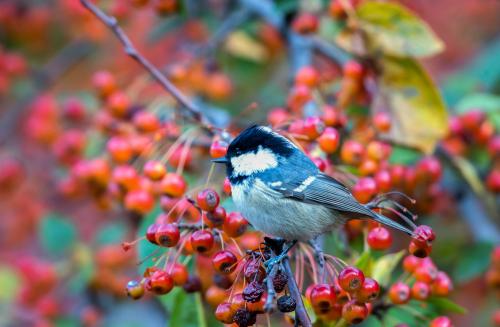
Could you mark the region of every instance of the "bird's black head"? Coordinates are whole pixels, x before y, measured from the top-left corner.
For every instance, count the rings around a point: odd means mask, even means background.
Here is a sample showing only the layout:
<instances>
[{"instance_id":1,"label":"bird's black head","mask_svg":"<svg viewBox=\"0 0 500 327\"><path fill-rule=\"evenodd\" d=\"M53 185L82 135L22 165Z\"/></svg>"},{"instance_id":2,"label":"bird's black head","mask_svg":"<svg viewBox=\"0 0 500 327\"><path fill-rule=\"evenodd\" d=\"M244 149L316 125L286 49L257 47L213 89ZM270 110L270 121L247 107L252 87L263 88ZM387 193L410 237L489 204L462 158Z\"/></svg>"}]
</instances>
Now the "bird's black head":
<instances>
[{"instance_id":1,"label":"bird's black head","mask_svg":"<svg viewBox=\"0 0 500 327\"><path fill-rule=\"evenodd\" d=\"M228 148L227 155L227 159L251 152L256 152L261 147L269 150L273 153L285 157L289 157L292 153L294 148L291 143L291 142L282 136L274 132L269 128L257 125L253 125L242 132L232 141Z\"/></svg>"},{"instance_id":2,"label":"bird's black head","mask_svg":"<svg viewBox=\"0 0 500 327\"><path fill-rule=\"evenodd\" d=\"M290 141L266 127L254 125L241 132L231 143L228 148L227 155L223 158L213 160L220 163L225 163L227 167L227 174L231 181L241 180L255 173L258 173L271 168L275 168L280 157L286 158L292 155L294 151L297 151L296 147Z\"/></svg>"}]
</instances>

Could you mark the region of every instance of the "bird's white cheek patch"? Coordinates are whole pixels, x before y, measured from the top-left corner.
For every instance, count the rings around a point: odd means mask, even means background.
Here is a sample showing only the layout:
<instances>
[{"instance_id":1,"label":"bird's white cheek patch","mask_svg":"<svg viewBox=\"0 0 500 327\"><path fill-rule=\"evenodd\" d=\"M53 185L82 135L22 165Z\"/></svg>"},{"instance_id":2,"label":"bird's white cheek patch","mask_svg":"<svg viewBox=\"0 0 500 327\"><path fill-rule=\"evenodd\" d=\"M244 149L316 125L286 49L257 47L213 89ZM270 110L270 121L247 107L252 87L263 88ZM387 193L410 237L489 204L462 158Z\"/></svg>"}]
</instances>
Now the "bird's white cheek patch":
<instances>
[{"instance_id":1,"label":"bird's white cheek patch","mask_svg":"<svg viewBox=\"0 0 500 327\"><path fill-rule=\"evenodd\" d=\"M231 158L231 162L236 176L248 176L254 173L261 172L265 171L265 170L277 167L278 161L275 155L269 149L265 149L260 145L256 153L252 153L254 152L243 154L237 157Z\"/></svg>"}]
</instances>

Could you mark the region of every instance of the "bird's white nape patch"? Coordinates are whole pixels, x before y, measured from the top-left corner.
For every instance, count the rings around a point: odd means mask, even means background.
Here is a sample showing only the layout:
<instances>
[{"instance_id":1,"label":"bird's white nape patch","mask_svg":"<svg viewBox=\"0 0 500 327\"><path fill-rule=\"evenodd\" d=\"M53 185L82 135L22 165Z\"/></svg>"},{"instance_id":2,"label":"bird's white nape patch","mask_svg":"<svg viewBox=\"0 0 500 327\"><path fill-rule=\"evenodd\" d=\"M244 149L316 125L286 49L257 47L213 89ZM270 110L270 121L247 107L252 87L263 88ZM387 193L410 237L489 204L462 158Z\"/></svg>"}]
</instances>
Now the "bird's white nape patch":
<instances>
[{"instance_id":1,"label":"bird's white nape patch","mask_svg":"<svg viewBox=\"0 0 500 327\"><path fill-rule=\"evenodd\" d=\"M293 190L293 191L298 192L302 192L317 178L314 176L310 176L302 182L298 187Z\"/></svg>"},{"instance_id":2,"label":"bird's white nape patch","mask_svg":"<svg viewBox=\"0 0 500 327\"><path fill-rule=\"evenodd\" d=\"M234 169L233 173L237 176L248 176L254 173L261 172L265 171L265 170L277 167L278 163L278 160L275 154L269 149L259 146L256 152L252 152L246 153L236 157L231 158L231 163Z\"/></svg>"}]
</instances>

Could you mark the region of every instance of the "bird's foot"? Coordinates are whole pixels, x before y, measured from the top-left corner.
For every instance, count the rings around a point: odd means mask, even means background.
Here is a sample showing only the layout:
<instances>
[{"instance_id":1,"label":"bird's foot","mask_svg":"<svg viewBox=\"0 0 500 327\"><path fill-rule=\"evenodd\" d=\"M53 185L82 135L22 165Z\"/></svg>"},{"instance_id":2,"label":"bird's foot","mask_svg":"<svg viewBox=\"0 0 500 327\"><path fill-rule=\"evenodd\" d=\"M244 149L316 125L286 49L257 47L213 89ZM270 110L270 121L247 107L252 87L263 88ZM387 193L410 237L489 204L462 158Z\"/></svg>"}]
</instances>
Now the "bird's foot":
<instances>
[{"instance_id":1,"label":"bird's foot","mask_svg":"<svg viewBox=\"0 0 500 327\"><path fill-rule=\"evenodd\" d=\"M286 242L285 245L281 251L277 256L271 258L264 262L264 268L265 266L267 272L269 273L275 265L281 263L282 260L287 256L289 251L290 251L297 242L298 241L292 241L290 242Z\"/></svg>"}]
</instances>

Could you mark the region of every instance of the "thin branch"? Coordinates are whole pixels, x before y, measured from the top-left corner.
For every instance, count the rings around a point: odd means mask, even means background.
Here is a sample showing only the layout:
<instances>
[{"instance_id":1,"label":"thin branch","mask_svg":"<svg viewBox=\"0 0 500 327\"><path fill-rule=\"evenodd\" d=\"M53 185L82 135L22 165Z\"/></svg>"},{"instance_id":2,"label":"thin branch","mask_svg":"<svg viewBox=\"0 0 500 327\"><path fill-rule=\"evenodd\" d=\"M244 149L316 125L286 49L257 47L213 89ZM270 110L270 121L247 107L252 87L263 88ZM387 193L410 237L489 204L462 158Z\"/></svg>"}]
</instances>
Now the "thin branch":
<instances>
[{"instance_id":1,"label":"thin branch","mask_svg":"<svg viewBox=\"0 0 500 327\"><path fill-rule=\"evenodd\" d=\"M155 67L152 63L139 53L129 38L118 24L117 19L104 13L104 12L88 0L80 0L81 4L91 12L114 33L123 46L125 53L135 60L146 69L163 88L175 98L177 102L187 110L188 115L182 112L184 116L190 118L195 122L201 125L207 129L211 130L207 121L198 108L168 79L163 75L159 69Z\"/></svg>"},{"instance_id":2,"label":"thin branch","mask_svg":"<svg viewBox=\"0 0 500 327\"><path fill-rule=\"evenodd\" d=\"M312 327L312 324L305 308L302 298L300 290L299 290L291 268L288 256L286 256L282 261L284 272L288 278L288 288L291 294L296 301L296 308L295 310L296 318L300 323L304 327Z\"/></svg>"},{"instance_id":3,"label":"thin branch","mask_svg":"<svg viewBox=\"0 0 500 327\"><path fill-rule=\"evenodd\" d=\"M278 271L278 269L279 265L275 264L272 268L270 272L267 276L266 278L267 292L267 297L265 305L265 311L270 313L273 309L274 300L276 296L276 290L275 292L273 281Z\"/></svg>"},{"instance_id":4,"label":"thin branch","mask_svg":"<svg viewBox=\"0 0 500 327\"><path fill-rule=\"evenodd\" d=\"M311 37L310 40L313 48L317 51L341 65L343 65L350 60L350 55L346 52L334 44L326 41L317 37Z\"/></svg>"}]
</instances>

